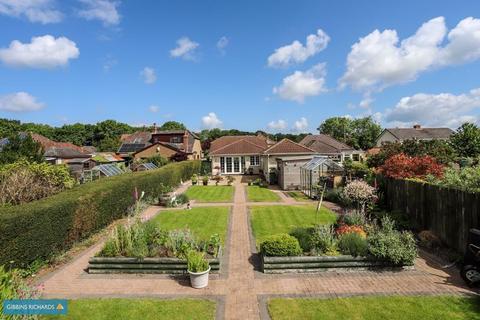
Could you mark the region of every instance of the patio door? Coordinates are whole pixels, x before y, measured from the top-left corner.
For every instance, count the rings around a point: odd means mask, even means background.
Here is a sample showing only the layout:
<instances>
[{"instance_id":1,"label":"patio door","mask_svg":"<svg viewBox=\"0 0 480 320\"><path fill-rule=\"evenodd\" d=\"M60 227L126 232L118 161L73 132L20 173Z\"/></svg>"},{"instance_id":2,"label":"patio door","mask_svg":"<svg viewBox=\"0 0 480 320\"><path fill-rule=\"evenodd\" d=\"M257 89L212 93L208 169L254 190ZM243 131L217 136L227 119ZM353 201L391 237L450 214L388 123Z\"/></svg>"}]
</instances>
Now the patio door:
<instances>
[{"instance_id":1,"label":"patio door","mask_svg":"<svg viewBox=\"0 0 480 320\"><path fill-rule=\"evenodd\" d=\"M222 171L223 172L227 174L239 174L242 172L242 168L241 157L222 157L221 161Z\"/></svg>"}]
</instances>

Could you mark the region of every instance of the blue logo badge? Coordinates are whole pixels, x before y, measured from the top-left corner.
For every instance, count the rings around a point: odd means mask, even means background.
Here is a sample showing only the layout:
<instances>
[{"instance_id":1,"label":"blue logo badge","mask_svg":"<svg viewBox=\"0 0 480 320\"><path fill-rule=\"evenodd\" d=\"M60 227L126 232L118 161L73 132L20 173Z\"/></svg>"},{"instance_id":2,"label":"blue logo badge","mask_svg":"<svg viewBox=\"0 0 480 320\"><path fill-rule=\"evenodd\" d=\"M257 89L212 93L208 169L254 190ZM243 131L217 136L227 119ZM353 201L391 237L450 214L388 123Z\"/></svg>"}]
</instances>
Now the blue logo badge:
<instances>
[{"instance_id":1,"label":"blue logo badge","mask_svg":"<svg viewBox=\"0 0 480 320\"><path fill-rule=\"evenodd\" d=\"M8 315L56 315L67 314L68 304L67 300L61 299L50 299L46 300L38 299L16 299L12 300L3 300L3 314Z\"/></svg>"}]
</instances>

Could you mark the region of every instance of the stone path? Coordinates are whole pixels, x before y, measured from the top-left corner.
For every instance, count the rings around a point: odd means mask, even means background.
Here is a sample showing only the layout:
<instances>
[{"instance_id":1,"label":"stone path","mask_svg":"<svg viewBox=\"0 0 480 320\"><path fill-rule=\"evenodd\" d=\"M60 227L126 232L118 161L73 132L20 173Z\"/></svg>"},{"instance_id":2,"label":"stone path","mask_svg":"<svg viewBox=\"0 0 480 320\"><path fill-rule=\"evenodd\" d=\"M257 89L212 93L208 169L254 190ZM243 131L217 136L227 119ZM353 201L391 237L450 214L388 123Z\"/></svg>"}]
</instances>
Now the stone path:
<instances>
[{"instance_id":1,"label":"stone path","mask_svg":"<svg viewBox=\"0 0 480 320\"><path fill-rule=\"evenodd\" d=\"M266 303L269 296L331 297L356 295L387 294L461 294L472 293L462 282L456 269L450 270L441 269L439 264L431 257L423 253L417 258L414 271L394 272L346 272L342 273L328 272L320 274L306 274L266 275L255 270L255 256L251 251L247 207L254 205L266 205L305 204L289 201L274 203L247 203L245 196L245 186L237 178L233 205L229 204L232 208L230 237L226 245L229 259L225 276L212 276L208 288L198 290L190 287L188 278L174 278L163 275L91 275L85 272L90 257L100 250L103 243L99 243L89 248L68 264L40 279L44 287L42 296L52 298L109 297L153 297L162 298L203 297L217 300L218 308L217 319L253 319L268 318ZM143 213L143 219L149 219L159 212L159 207L151 207ZM210 206L227 204L197 204L192 206ZM185 184L177 192L182 193L189 186Z\"/></svg>"}]
</instances>

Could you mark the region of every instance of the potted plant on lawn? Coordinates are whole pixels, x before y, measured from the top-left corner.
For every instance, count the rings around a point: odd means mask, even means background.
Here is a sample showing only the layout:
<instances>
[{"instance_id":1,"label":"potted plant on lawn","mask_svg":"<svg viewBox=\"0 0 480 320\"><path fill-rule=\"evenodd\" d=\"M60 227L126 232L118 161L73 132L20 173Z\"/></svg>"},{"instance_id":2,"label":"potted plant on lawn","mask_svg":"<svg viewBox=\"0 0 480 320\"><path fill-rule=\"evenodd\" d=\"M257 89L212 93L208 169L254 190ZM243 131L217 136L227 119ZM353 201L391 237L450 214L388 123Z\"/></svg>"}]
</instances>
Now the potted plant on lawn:
<instances>
[{"instance_id":1,"label":"potted plant on lawn","mask_svg":"<svg viewBox=\"0 0 480 320\"><path fill-rule=\"evenodd\" d=\"M212 180L214 180L216 185L218 186L219 184L223 179L224 178L219 175L217 175L213 177Z\"/></svg>"},{"instance_id":2,"label":"potted plant on lawn","mask_svg":"<svg viewBox=\"0 0 480 320\"><path fill-rule=\"evenodd\" d=\"M171 194L170 194L173 190L173 188L169 186L163 185L165 184L160 183L159 188L159 204L164 206L168 204L169 203L171 198Z\"/></svg>"},{"instance_id":3,"label":"potted plant on lawn","mask_svg":"<svg viewBox=\"0 0 480 320\"><path fill-rule=\"evenodd\" d=\"M236 179L232 176L228 176L227 178L227 182L230 187L232 184L235 180Z\"/></svg>"},{"instance_id":4,"label":"potted plant on lawn","mask_svg":"<svg viewBox=\"0 0 480 320\"><path fill-rule=\"evenodd\" d=\"M190 276L191 287L199 289L199 288L203 288L208 286L209 273L211 268L208 261L206 260L203 252L200 252L193 250L187 254L187 270Z\"/></svg>"},{"instance_id":5,"label":"potted plant on lawn","mask_svg":"<svg viewBox=\"0 0 480 320\"><path fill-rule=\"evenodd\" d=\"M197 185L198 181L198 177L197 174L193 174L191 179L192 183L192 185Z\"/></svg>"},{"instance_id":6,"label":"potted plant on lawn","mask_svg":"<svg viewBox=\"0 0 480 320\"><path fill-rule=\"evenodd\" d=\"M209 181L209 177L208 176L204 176L202 180L203 185L206 186L207 186Z\"/></svg>"}]
</instances>

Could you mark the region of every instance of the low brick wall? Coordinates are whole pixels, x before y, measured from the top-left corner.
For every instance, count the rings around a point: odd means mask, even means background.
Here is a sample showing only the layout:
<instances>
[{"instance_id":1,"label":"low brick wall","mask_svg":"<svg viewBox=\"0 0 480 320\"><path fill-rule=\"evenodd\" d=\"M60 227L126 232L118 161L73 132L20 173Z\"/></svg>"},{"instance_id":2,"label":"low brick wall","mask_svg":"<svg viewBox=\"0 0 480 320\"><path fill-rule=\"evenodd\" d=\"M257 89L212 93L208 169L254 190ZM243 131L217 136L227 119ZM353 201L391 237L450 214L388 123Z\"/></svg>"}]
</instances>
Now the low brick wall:
<instances>
[{"instance_id":1,"label":"low brick wall","mask_svg":"<svg viewBox=\"0 0 480 320\"><path fill-rule=\"evenodd\" d=\"M144 259L120 257L92 257L89 261L88 272L91 274L101 274L124 273L155 274L187 274L187 263L185 259L171 258L144 258ZM208 259L212 273L218 273L220 269L220 258L219 257L212 259Z\"/></svg>"},{"instance_id":2,"label":"low brick wall","mask_svg":"<svg viewBox=\"0 0 480 320\"><path fill-rule=\"evenodd\" d=\"M341 269L346 270L350 269L355 270L363 270L383 268L398 269L412 269L414 266L393 266L380 261L364 257L355 257L347 255L335 256L302 256L280 257L270 257L262 255L262 271L265 273L312 273L328 271Z\"/></svg>"}]
</instances>

